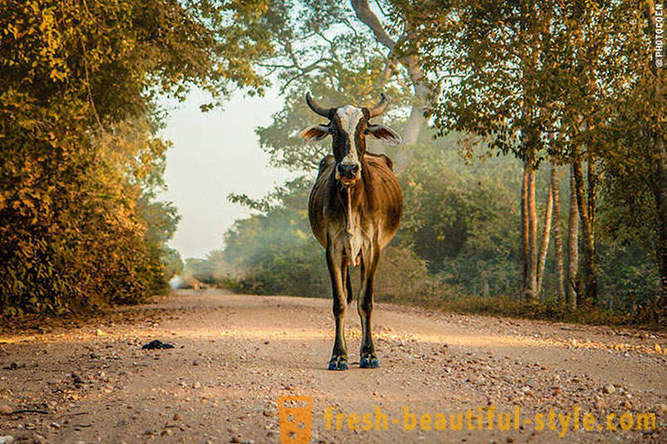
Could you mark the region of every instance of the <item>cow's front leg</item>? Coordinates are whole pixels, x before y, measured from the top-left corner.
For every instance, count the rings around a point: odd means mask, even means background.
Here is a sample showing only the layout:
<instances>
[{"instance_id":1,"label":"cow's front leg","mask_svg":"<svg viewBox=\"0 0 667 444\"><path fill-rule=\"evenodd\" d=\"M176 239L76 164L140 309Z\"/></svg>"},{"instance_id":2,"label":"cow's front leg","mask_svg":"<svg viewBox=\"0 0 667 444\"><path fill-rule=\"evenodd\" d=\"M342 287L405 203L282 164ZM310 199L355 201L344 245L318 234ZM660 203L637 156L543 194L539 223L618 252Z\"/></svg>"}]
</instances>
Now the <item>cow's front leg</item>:
<instances>
[{"instance_id":1,"label":"cow's front leg","mask_svg":"<svg viewBox=\"0 0 667 444\"><path fill-rule=\"evenodd\" d=\"M369 259L367 263L363 263L361 271L361 287L359 296L357 302L357 307L361 323L362 337L360 353L360 368L379 368L379 361L376 354L372 337L372 331L371 322L374 299L374 281L380 254L371 246L369 254L364 256Z\"/></svg>"},{"instance_id":2,"label":"cow's front leg","mask_svg":"<svg viewBox=\"0 0 667 444\"><path fill-rule=\"evenodd\" d=\"M347 301L346 288L344 282L347 266L343 264L343 255L341 250L330 247L327 250L327 262L332 286L333 300L333 313L335 320L335 339L332 354L328 368L330 370L348 370L347 357L347 353L344 330L344 319L347 306L346 299Z\"/></svg>"}]
</instances>

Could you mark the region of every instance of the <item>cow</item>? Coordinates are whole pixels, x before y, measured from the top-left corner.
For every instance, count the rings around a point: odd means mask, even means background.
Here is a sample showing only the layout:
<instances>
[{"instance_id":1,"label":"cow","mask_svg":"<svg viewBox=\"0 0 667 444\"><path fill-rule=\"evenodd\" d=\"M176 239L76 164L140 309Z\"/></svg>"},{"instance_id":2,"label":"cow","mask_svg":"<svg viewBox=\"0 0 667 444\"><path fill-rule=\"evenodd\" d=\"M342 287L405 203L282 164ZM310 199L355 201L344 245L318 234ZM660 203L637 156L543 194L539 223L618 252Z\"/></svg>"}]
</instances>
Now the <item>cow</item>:
<instances>
[{"instance_id":1,"label":"cow","mask_svg":"<svg viewBox=\"0 0 667 444\"><path fill-rule=\"evenodd\" d=\"M369 121L385 112L388 102L383 93L378 104L369 108L350 105L330 108L321 107L307 92L306 102L312 111L329 121L311 126L303 130L299 135L307 142L317 141L331 135L333 154L325 156L320 163L318 175L309 197L308 211L310 223L314 236L326 251L326 260L330 276L333 296L333 313L335 320L335 337L332 354L328 366L328 370L348 370L347 351L344 330L344 321L347 305L353 301L350 267L360 266L361 286L357 301L357 309L361 322L362 335L359 364L361 368L378 368L379 363L374 346L371 331L371 318L374 300L374 282L381 253L397 232L402 212L402 193L398 182L392 170L392 162L386 155L366 152L366 136L371 136L390 144L399 144L402 138L392 128Z\"/></svg>"}]
</instances>

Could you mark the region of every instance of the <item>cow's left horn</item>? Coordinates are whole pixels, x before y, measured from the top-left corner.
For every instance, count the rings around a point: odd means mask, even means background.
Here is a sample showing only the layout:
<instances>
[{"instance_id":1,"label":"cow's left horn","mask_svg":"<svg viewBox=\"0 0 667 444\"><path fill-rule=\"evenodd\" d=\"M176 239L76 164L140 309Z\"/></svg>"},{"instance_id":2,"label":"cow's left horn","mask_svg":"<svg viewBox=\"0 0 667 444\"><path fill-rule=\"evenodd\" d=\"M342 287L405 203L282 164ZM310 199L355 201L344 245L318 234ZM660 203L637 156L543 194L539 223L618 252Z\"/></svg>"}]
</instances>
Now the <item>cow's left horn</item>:
<instances>
[{"instance_id":1,"label":"cow's left horn","mask_svg":"<svg viewBox=\"0 0 667 444\"><path fill-rule=\"evenodd\" d=\"M310 92L306 92L306 101L308 105L311 109L313 111L319 115L327 118L331 118L330 114L332 109L325 108L312 99Z\"/></svg>"},{"instance_id":2,"label":"cow's left horn","mask_svg":"<svg viewBox=\"0 0 667 444\"><path fill-rule=\"evenodd\" d=\"M385 110L388 104L388 103L387 99L384 93L381 93L381 98L380 102L371 108L368 109L371 118L376 117L382 114Z\"/></svg>"}]
</instances>

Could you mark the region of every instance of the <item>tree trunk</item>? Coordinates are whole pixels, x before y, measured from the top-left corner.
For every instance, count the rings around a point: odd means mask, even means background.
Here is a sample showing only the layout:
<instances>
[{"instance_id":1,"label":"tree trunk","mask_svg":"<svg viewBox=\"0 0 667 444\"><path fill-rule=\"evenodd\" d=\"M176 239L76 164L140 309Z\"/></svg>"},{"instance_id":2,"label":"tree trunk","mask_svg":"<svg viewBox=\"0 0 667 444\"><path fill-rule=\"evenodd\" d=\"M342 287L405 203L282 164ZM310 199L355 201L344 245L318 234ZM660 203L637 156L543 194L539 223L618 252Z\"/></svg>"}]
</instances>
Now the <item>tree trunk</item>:
<instances>
[{"instance_id":1,"label":"tree trunk","mask_svg":"<svg viewBox=\"0 0 667 444\"><path fill-rule=\"evenodd\" d=\"M430 90L427 84L418 59L415 55L410 55L403 63L407 65L409 75L414 88L413 104L411 110L403 135L403 143L396 154L394 169L398 175L407 168L412 161L414 154L414 149L413 145L417 143L420 133L426 122L425 112L426 110L425 106L429 98Z\"/></svg>"},{"instance_id":2,"label":"tree trunk","mask_svg":"<svg viewBox=\"0 0 667 444\"><path fill-rule=\"evenodd\" d=\"M544 222L542 234L542 240L539 252L537 267L537 283L536 298L540 297L540 301L544 299L540 296L543 282L543 279L547 256L550 237L552 219L553 205L553 183L551 183L548 188L547 199L544 218Z\"/></svg>"},{"instance_id":3,"label":"tree trunk","mask_svg":"<svg viewBox=\"0 0 667 444\"><path fill-rule=\"evenodd\" d=\"M572 166L570 174L570 184L571 194L570 203L570 211L568 225L568 261L567 294L567 303L570 308L577 309L578 284L579 256L579 244L578 240L579 224L579 218L576 188L573 170L575 166Z\"/></svg>"},{"instance_id":4,"label":"tree trunk","mask_svg":"<svg viewBox=\"0 0 667 444\"><path fill-rule=\"evenodd\" d=\"M655 137L654 149L656 156L657 167L656 172L655 188L654 192L658 217L658 241L656 254L661 278L661 290L656 302L657 309L664 312L667 299L667 154L664 147L664 138L662 134L658 133ZM656 313L656 317L660 318L661 313Z\"/></svg>"},{"instance_id":5,"label":"tree trunk","mask_svg":"<svg viewBox=\"0 0 667 444\"><path fill-rule=\"evenodd\" d=\"M520 258L521 287L520 291L522 300L526 297L526 292L529 287L528 279L528 275L530 251L530 241L528 215L528 199L527 201L528 179L529 175L527 166L524 164L524 169L521 193L521 235Z\"/></svg>"},{"instance_id":6,"label":"tree trunk","mask_svg":"<svg viewBox=\"0 0 667 444\"><path fill-rule=\"evenodd\" d=\"M535 170L529 166L529 171L527 195L528 206L529 228L529 247L530 251L528 273L528 279L529 289L527 298L529 302L537 302L537 275L538 257L537 234L538 229L537 222L537 218L535 192Z\"/></svg>"},{"instance_id":7,"label":"tree trunk","mask_svg":"<svg viewBox=\"0 0 667 444\"><path fill-rule=\"evenodd\" d=\"M661 311L655 315L659 319L664 312L667 301L667 153L664 146L664 126L658 126L654 136L653 150L656 163L654 186L654 191L658 220L657 228L658 232L658 241L656 254L661 278L661 289L657 299L657 309ZM655 90L655 103L663 105L663 107L658 109L664 109L664 101L662 90L662 65L656 65ZM655 28L657 18L655 7L650 15Z\"/></svg>"},{"instance_id":8,"label":"tree trunk","mask_svg":"<svg viewBox=\"0 0 667 444\"><path fill-rule=\"evenodd\" d=\"M565 298L564 271L563 258L562 229L560 203L560 187L558 170L556 165L552 163L551 177L553 204L553 216L554 238L556 269L556 300L560 303L565 303Z\"/></svg>"},{"instance_id":9,"label":"tree trunk","mask_svg":"<svg viewBox=\"0 0 667 444\"><path fill-rule=\"evenodd\" d=\"M587 175L588 183L587 198L588 196L588 212L591 225L594 229L596 218L596 204L597 180L597 176L594 169L594 161L589 157L587 165L588 167Z\"/></svg>"},{"instance_id":10,"label":"tree trunk","mask_svg":"<svg viewBox=\"0 0 667 444\"><path fill-rule=\"evenodd\" d=\"M597 302L597 265L595 261L595 248L594 229L591 216L589 212L589 202L586 198L584 186L584 180L581 161L577 160L573 165L575 184L579 213L582 226L583 235L584 271L584 283L585 287L584 292L585 301L589 304L593 304Z\"/></svg>"},{"instance_id":11,"label":"tree trunk","mask_svg":"<svg viewBox=\"0 0 667 444\"><path fill-rule=\"evenodd\" d=\"M388 33L381 22L371 8L368 0L351 0L350 3L358 19L367 26L374 36L375 40L389 50L387 57L389 64L385 70L385 76L382 82L386 82L394 70L391 66L394 62L399 63L407 69L414 90L413 105L403 136L403 145L396 154L394 160L394 170L397 175L402 172L410 165L415 151L410 146L415 144L426 121L424 114L431 90L427 80L421 68L418 56L413 54L401 56L395 52L397 42ZM405 36L410 34L407 28Z\"/></svg>"}]
</instances>

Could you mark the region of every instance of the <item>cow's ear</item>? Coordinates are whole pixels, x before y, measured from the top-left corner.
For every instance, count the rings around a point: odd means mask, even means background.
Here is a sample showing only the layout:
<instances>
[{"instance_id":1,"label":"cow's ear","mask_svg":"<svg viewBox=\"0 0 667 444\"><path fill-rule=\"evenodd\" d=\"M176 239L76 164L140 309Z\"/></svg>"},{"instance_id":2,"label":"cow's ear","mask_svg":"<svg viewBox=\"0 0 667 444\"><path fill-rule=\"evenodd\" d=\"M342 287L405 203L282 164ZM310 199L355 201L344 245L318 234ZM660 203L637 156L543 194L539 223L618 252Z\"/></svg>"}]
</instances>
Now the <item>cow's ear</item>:
<instances>
[{"instance_id":1,"label":"cow's ear","mask_svg":"<svg viewBox=\"0 0 667 444\"><path fill-rule=\"evenodd\" d=\"M306 128L300 132L299 136L303 138L305 142L310 142L322 140L325 137L330 134L330 126L323 124L318 124Z\"/></svg>"},{"instance_id":2,"label":"cow's ear","mask_svg":"<svg viewBox=\"0 0 667 444\"><path fill-rule=\"evenodd\" d=\"M401 136L394 130L389 127L382 125L376 124L372 124L367 127L366 133L371 135L376 138L386 143L394 145L402 142Z\"/></svg>"}]
</instances>

